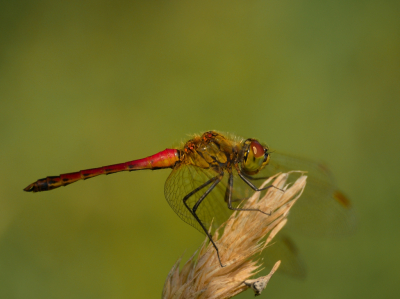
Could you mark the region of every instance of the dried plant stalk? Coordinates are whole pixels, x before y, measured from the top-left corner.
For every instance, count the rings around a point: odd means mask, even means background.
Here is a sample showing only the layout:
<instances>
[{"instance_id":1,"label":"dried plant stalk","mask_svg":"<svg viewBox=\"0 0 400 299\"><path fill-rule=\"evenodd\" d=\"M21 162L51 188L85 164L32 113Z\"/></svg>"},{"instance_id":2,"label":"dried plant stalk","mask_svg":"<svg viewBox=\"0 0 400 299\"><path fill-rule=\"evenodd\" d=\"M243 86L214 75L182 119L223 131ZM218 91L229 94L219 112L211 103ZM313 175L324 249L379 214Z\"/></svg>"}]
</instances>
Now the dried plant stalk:
<instances>
[{"instance_id":1,"label":"dried plant stalk","mask_svg":"<svg viewBox=\"0 0 400 299\"><path fill-rule=\"evenodd\" d=\"M257 295L261 292L272 275L280 265L278 260L269 275L253 280L248 280L262 270L263 265L258 256L285 224L287 220L286 218L290 209L300 196L306 184L306 175L301 175L292 186L285 185L290 173L283 173L270 178L264 182L262 187L272 183L276 188L269 188L266 194L260 199L260 191L256 193L244 203L243 208L259 209L272 214L268 216L260 212L246 211L235 211L224 225L217 229L213 238L219 249L222 262L226 267L220 266L215 249L206 238L196 259L196 253L187 261L180 271L179 269L181 258L175 263L166 280L162 295L162 299L211 299L230 298L242 292L250 287L254 289Z\"/></svg>"}]
</instances>

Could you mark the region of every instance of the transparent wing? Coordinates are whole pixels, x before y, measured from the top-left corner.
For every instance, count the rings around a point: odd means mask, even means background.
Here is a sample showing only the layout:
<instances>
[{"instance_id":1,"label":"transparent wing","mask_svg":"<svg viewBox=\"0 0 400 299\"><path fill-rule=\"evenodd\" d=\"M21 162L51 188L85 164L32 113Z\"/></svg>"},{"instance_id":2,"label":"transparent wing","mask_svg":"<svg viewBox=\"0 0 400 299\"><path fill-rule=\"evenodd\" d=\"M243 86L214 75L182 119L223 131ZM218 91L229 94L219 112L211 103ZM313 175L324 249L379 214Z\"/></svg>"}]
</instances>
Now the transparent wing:
<instances>
[{"instance_id":1,"label":"transparent wing","mask_svg":"<svg viewBox=\"0 0 400 299\"><path fill-rule=\"evenodd\" d=\"M271 162L257 176L247 177L258 187L264 180L263 178L272 176L280 172L290 172L294 170L306 171L307 175L307 185L303 194L291 210L287 224L284 228L274 239L273 244L264 251L263 257L267 265L272 265L278 260L283 260L279 271L299 278L305 277L306 271L304 264L294 244L289 236L295 232L300 232L312 235L341 235L351 233L355 228L356 223L354 213L349 201L337 188L332 175L323 164L313 161L273 152L271 156ZM165 184L165 197L172 208L182 220L194 227L204 234L203 230L200 225L183 203L183 198L188 194L219 174L211 169L205 169L190 165L180 164L172 171ZM213 230L226 221L232 212L227 206L225 199L229 174L225 171L223 179L210 193L198 207L197 214L204 226ZM232 195L233 205L235 208L241 201L250 197L254 192L237 174L233 168L234 181ZM209 184L189 198L187 202L191 209L212 184ZM288 182L293 182L298 178L299 174L291 173Z\"/></svg>"},{"instance_id":2,"label":"transparent wing","mask_svg":"<svg viewBox=\"0 0 400 299\"><path fill-rule=\"evenodd\" d=\"M195 228L204 234L203 230L198 222L184 204L183 200L185 196L214 177L219 174L211 169L205 169L190 165L179 165L172 171L165 184L165 196L170 206L181 219ZM225 196L228 174L224 173L223 179L205 198L199 206L196 213L206 228L209 229L211 225L213 230L227 220L232 212L228 208L224 200ZM188 206L192 209L202 195L210 188L211 183L191 196L187 201Z\"/></svg>"},{"instance_id":3,"label":"transparent wing","mask_svg":"<svg viewBox=\"0 0 400 299\"><path fill-rule=\"evenodd\" d=\"M171 207L182 220L203 233L205 233L198 222L184 204L183 200L185 196L219 174L211 169L206 169L191 165L178 165L171 173L166 182L164 191L166 199ZM229 173L225 171L223 178L219 184L209 193L199 206L196 213L206 228L208 229L212 226L212 231L224 223L229 217L233 211L229 209L225 198L227 189ZM235 208L244 200L250 197L254 192L238 175L236 170L233 168L233 177L232 206ZM207 191L211 184L209 184L190 197L187 201L188 206L192 209L202 195Z\"/></svg>"},{"instance_id":4,"label":"transparent wing","mask_svg":"<svg viewBox=\"0 0 400 299\"><path fill-rule=\"evenodd\" d=\"M303 194L291 210L285 230L300 232L307 234L320 236L327 235L345 235L354 231L356 225L355 214L348 199L337 188L332 175L324 164L313 161L273 152L271 155L271 161L257 177L264 176L270 176L280 172L289 172L293 170L305 171L307 176L307 184ZM289 182L297 179L298 174L295 173L290 176Z\"/></svg>"}]
</instances>

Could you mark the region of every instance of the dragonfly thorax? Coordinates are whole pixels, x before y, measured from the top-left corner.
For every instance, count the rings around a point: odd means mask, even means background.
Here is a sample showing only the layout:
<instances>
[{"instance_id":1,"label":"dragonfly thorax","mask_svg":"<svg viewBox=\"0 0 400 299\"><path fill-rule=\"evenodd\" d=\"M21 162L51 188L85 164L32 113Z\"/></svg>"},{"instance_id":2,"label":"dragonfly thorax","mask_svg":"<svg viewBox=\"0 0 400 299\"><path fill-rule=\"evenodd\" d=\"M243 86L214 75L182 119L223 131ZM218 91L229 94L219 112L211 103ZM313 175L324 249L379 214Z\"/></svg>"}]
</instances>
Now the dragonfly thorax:
<instances>
[{"instance_id":1,"label":"dragonfly thorax","mask_svg":"<svg viewBox=\"0 0 400 299\"><path fill-rule=\"evenodd\" d=\"M206 169L210 168L214 169L218 172L227 168L232 168L230 167L239 162L239 156L241 144L233 141L214 131L209 131L200 136L196 136L184 144L183 153L184 157L182 162L185 164L189 164Z\"/></svg>"}]
</instances>

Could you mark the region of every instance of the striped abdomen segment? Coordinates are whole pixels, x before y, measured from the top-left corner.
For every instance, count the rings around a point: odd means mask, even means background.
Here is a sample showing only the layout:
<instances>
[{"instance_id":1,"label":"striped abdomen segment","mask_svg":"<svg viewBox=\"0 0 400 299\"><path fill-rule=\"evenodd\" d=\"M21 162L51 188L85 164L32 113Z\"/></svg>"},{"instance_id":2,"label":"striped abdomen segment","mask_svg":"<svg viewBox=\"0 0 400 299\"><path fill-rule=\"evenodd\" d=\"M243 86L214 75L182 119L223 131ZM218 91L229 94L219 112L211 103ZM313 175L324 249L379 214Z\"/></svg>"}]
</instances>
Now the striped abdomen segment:
<instances>
[{"instance_id":1,"label":"striped abdomen segment","mask_svg":"<svg viewBox=\"0 0 400 299\"><path fill-rule=\"evenodd\" d=\"M146 169L155 169L170 168L174 166L176 162L180 161L180 151L173 149L167 149L154 155L141 159L131 161L97 168L82 170L78 172L63 174L56 176L50 176L36 181L25 188L24 191L31 192L35 192L51 190L63 186L70 184L79 180L83 180L103 174L109 174L124 171L130 171Z\"/></svg>"}]
</instances>

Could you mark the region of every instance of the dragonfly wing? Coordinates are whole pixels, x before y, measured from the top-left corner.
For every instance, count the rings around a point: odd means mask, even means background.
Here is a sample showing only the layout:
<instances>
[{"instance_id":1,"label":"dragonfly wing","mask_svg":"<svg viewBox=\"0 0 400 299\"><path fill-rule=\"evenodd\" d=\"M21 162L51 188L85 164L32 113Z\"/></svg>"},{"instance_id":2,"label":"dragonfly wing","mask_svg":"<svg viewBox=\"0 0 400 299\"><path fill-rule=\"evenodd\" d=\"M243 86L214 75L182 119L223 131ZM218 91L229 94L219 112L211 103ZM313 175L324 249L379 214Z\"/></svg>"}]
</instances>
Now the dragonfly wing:
<instances>
[{"instance_id":1,"label":"dragonfly wing","mask_svg":"<svg viewBox=\"0 0 400 299\"><path fill-rule=\"evenodd\" d=\"M191 165L178 165L171 173L166 182L164 191L166 199L171 207L180 218L185 222L189 224L204 234L204 231L198 222L184 204L183 200L185 196L219 174L211 169L205 169ZM224 201L227 183L228 174L226 172L221 182L206 196L197 209L196 214L207 229L209 229L212 223L212 230L220 226L223 222L227 220L232 212ZM187 201L188 206L192 209L199 199L207 190L213 184L209 184L191 196Z\"/></svg>"},{"instance_id":2,"label":"dragonfly wing","mask_svg":"<svg viewBox=\"0 0 400 299\"><path fill-rule=\"evenodd\" d=\"M356 224L354 211L348 199L337 188L332 175L324 164L316 162L310 160L302 159L274 152L271 155L271 161L259 175L270 176L280 172L289 172L293 170L298 170L305 171L307 176L307 184L303 194L292 209L288 218L288 223L286 227L289 230L318 236L329 235L342 235L350 233L355 229ZM294 173L289 176L289 182L296 180L299 174Z\"/></svg>"}]
</instances>

